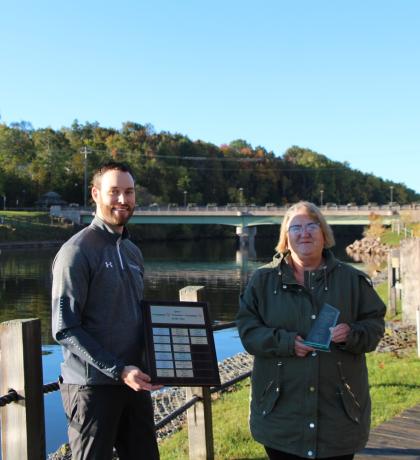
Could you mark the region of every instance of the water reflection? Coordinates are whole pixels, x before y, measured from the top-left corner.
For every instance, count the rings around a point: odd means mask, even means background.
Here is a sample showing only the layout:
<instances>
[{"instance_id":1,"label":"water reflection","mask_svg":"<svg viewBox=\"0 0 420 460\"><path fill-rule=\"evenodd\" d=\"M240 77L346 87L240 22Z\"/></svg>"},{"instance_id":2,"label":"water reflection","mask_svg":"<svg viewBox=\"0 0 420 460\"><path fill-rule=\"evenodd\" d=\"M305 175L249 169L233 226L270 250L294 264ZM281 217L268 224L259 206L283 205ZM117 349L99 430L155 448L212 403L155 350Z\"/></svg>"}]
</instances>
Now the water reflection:
<instances>
[{"instance_id":1,"label":"water reflection","mask_svg":"<svg viewBox=\"0 0 420 460\"><path fill-rule=\"evenodd\" d=\"M263 257L251 259L245 247L238 251L235 240L223 240L225 241L186 242L172 244L157 256L153 247L146 247L144 251L146 263L146 274L145 279L146 297L154 300L177 299L179 290L187 285L205 285L205 298L209 302L210 314L213 321L230 321L234 319L237 310L239 293L243 290L252 272L265 261ZM267 251L262 247L260 252L263 256ZM271 253L271 243L267 253Z\"/></svg>"},{"instance_id":2,"label":"water reflection","mask_svg":"<svg viewBox=\"0 0 420 460\"><path fill-rule=\"evenodd\" d=\"M2 251L0 258L0 322L22 318L40 318L41 322L42 338L43 343L52 343L50 323L50 292L51 286L50 267L55 251L48 248L48 250L29 250Z\"/></svg>"},{"instance_id":3,"label":"water reflection","mask_svg":"<svg viewBox=\"0 0 420 460\"><path fill-rule=\"evenodd\" d=\"M259 266L270 261L272 257L277 235L272 238L257 238L255 251L250 251L246 248L238 249L236 240L214 240L142 243L141 247L144 255L146 268L145 287L145 298L157 300L177 299L179 290L187 285L203 285L206 289L205 296L209 304L212 321L232 321L237 311L239 294L244 288L252 272ZM50 316L51 264L57 249L15 251L3 251L0 255L0 322L20 318L38 317L41 321L43 344L52 344ZM341 258L347 259L344 249L345 244L339 238L334 252ZM355 239L353 234L349 239Z\"/></svg>"},{"instance_id":4,"label":"water reflection","mask_svg":"<svg viewBox=\"0 0 420 460\"><path fill-rule=\"evenodd\" d=\"M142 248L145 258L145 297L156 300L177 299L179 290L187 285L202 285L206 287L206 298L210 303L211 316L214 321L232 320L236 312L239 292L244 288L250 272L260 264L257 260L249 261L245 254L236 260L236 241L226 241L185 242L169 243L148 243ZM3 251L0 256L0 322L21 318L39 317L41 322L43 344L52 344L50 320L51 263L57 250L46 249L29 251Z\"/></svg>"}]
</instances>

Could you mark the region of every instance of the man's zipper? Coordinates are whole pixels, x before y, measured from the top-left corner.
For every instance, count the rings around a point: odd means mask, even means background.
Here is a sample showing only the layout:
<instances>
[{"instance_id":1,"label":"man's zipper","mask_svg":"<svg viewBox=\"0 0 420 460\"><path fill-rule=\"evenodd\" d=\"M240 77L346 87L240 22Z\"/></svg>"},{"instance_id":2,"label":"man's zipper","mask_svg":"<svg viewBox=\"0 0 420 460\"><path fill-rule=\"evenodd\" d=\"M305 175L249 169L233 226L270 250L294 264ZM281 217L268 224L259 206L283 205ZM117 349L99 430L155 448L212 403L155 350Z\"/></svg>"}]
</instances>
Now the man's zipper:
<instances>
[{"instance_id":1,"label":"man's zipper","mask_svg":"<svg viewBox=\"0 0 420 460\"><path fill-rule=\"evenodd\" d=\"M117 241L117 246L116 244L117 250L117 251L120 263L121 269L124 270L124 267L120 251L120 245L121 239L120 237Z\"/></svg>"}]
</instances>

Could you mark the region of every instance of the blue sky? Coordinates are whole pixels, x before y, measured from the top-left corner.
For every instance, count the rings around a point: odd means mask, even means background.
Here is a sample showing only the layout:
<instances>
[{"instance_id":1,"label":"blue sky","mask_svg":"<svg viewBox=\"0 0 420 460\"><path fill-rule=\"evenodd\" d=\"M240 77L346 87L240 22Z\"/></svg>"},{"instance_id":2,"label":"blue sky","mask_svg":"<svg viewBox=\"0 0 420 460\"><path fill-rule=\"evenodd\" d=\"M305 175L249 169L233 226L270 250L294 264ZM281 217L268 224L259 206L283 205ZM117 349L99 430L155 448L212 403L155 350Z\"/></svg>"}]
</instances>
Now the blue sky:
<instances>
[{"instance_id":1,"label":"blue sky","mask_svg":"<svg viewBox=\"0 0 420 460\"><path fill-rule=\"evenodd\" d=\"M306 147L339 161L348 161L351 167L406 185L419 192L420 114L420 0L288 0L156 0L152 1L134 0L73 0L68 2L22 0L2 3L0 18L0 114L2 122L29 121L36 128L70 126L75 118L81 123L98 121L102 126L118 128L126 121L152 124L157 131L176 132L219 145L242 137L254 146L261 145L279 155L292 145Z\"/></svg>"}]
</instances>

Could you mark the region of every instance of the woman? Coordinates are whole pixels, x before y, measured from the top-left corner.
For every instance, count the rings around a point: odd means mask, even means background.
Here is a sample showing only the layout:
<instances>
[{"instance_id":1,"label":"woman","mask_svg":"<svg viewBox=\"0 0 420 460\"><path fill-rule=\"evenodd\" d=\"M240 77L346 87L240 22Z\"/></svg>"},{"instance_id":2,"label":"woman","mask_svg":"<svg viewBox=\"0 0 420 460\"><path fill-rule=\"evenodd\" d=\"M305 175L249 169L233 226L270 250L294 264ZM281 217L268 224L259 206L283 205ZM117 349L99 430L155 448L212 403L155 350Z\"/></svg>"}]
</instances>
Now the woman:
<instances>
[{"instance_id":1,"label":"woman","mask_svg":"<svg viewBox=\"0 0 420 460\"><path fill-rule=\"evenodd\" d=\"M314 204L303 201L292 206L287 212L282 223L279 242L276 248L278 252L271 263L256 271L241 298L237 321L239 333L245 349L255 357L252 379L250 426L254 439L263 444L271 460L309 458L352 459L355 452L363 448L367 442L370 424L370 401L367 370L364 354L375 349L384 332L385 307L374 290L370 279L363 273L337 260L329 250L335 243L332 231L320 211ZM302 343L325 302L339 310L338 324L331 330L330 352L319 351Z\"/></svg>"}]
</instances>

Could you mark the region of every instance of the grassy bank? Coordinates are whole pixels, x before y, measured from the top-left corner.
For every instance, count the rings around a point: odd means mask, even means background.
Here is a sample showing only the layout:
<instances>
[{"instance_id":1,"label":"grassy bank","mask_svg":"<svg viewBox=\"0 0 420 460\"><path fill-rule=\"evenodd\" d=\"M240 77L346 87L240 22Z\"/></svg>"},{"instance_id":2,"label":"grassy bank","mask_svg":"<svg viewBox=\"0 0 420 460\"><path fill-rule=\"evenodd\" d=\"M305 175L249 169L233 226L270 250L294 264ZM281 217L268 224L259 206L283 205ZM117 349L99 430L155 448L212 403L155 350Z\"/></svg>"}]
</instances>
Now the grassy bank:
<instances>
[{"instance_id":1,"label":"grassy bank","mask_svg":"<svg viewBox=\"0 0 420 460\"><path fill-rule=\"evenodd\" d=\"M395 247L399 246L403 239L413 236L414 237L420 237L420 223L415 222L407 223L405 228L401 229L400 233L394 231L390 228L386 228L384 232L380 236L381 242L390 246Z\"/></svg>"},{"instance_id":2,"label":"grassy bank","mask_svg":"<svg viewBox=\"0 0 420 460\"><path fill-rule=\"evenodd\" d=\"M69 238L78 228L70 224L55 220L51 218L48 212L36 211L0 211L0 242L31 241L63 241Z\"/></svg>"},{"instance_id":3,"label":"grassy bank","mask_svg":"<svg viewBox=\"0 0 420 460\"><path fill-rule=\"evenodd\" d=\"M375 289L378 294L384 303L388 306L388 283L389 282L385 281L375 286ZM402 303L400 298L397 298L396 307L396 315L391 316L388 310L385 319L389 321L389 320L396 321L401 321L402 317Z\"/></svg>"},{"instance_id":4,"label":"grassy bank","mask_svg":"<svg viewBox=\"0 0 420 460\"><path fill-rule=\"evenodd\" d=\"M420 361L412 351L408 356L401 358L389 353L373 353L368 355L372 403L372 427L376 426L400 413L405 409L420 403L420 384L418 378L420 374ZM222 395L213 405L213 420L215 455L215 460L244 460L249 459L255 460L266 459L263 448L252 440L248 429L249 379L236 386L236 391ZM187 430L185 428L160 444L161 460L188 460L188 447Z\"/></svg>"}]
</instances>

